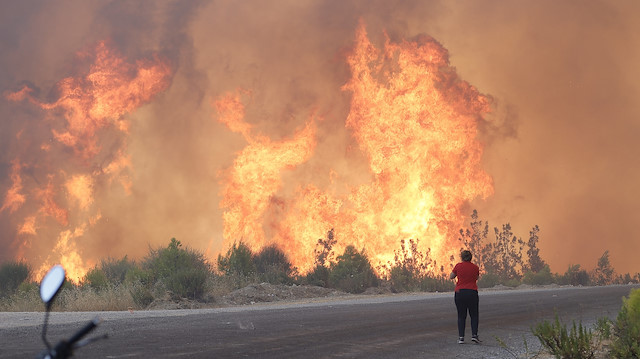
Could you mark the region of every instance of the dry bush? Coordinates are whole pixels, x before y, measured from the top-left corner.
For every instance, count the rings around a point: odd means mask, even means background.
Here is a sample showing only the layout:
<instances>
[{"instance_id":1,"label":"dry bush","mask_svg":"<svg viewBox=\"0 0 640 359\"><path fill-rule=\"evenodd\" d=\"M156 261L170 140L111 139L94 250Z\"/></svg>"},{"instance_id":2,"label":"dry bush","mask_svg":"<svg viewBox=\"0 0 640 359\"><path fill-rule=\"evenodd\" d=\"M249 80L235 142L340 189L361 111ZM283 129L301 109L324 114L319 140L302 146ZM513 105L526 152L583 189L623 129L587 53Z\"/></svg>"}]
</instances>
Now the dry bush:
<instances>
[{"instance_id":1,"label":"dry bush","mask_svg":"<svg viewBox=\"0 0 640 359\"><path fill-rule=\"evenodd\" d=\"M236 289L234 285L235 281L231 280L231 282L228 278L221 276L215 275L211 275L207 281L207 286L209 290L209 295L216 297L225 295L231 292Z\"/></svg>"}]
</instances>

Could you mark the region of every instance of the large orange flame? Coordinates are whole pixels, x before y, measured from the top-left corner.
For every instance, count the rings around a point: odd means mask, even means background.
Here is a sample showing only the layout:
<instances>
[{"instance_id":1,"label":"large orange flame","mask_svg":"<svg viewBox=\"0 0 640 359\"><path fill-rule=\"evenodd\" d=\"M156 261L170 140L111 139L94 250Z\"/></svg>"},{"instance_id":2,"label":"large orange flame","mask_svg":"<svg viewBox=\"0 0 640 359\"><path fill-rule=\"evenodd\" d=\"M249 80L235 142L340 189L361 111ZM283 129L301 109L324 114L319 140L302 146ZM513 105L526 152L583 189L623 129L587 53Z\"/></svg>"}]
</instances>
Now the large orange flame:
<instances>
[{"instance_id":1,"label":"large orange flame","mask_svg":"<svg viewBox=\"0 0 640 359\"><path fill-rule=\"evenodd\" d=\"M21 193L23 188L22 183L22 179L20 175L21 168L21 164L19 160L14 160L12 164L12 170L11 175L12 185L6 194L5 199L1 208L0 207L0 212L1 212L7 209L13 212L19 208L26 200L24 195Z\"/></svg>"},{"instance_id":2,"label":"large orange flame","mask_svg":"<svg viewBox=\"0 0 640 359\"><path fill-rule=\"evenodd\" d=\"M282 185L281 177L283 171L304 162L310 157L315 146L315 127L312 120L290 140L272 141L264 136L251 134L251 126L243 121L244 109L238 94L227 96L213 103L220 114L220 121L226 124L231 130L242 134L249 144L237 157L232 168L224 175L225 181L223 188L221 207L226 210L223 215L224 223L224 237L246 240L254 249L258 249L265 244L265 235L262 227L268 207L273 206L274 196Z\"/></svg>"},{"instance_id":3,"label":"large orange flame","mask_svg":"<svg viewBox=\"0 0 640 359\"><path fill-rule=\"evenodd\" d=\"M352 76L343 89L351 93L351 109L345 124L369 162L371 182L351 188L348 195L340 195L313 185L300 186L293 198L285 198L279 193L283 169L301 164L311 156L315 143L315 133L309 125L291 141L275 142L263 137L250 137L251 126L243 121L244 109L239 95L229 95L215 102L220 121L236 132L243 134L249 144L238 156L233 166L222 180L225 188L221 205L224 210L225 237L227 241L243 240L257 249L268 243L276 243L286 251L295 265L304 271L313 266L313 251L318 239L334 228L340 249L351 243L365 249L375 262L384 264L392 259L402 239L418 238L425 252L429 247L438 267L448 263L451 255L457 251L456 232L463 226L466 213L462 213L463 206L477 197L485 198L493 193L492 180L481 168L482 145L476 137L478 120L489 111L489 101L471 85L459 79L448 61L448 52L434 39L424 36L412 41L392 42L388 37L381 51L371 44L363 24L357 30L355 47L348 58ZM267 213L278 213L278 219L266 224ZM340 179L340 173L333 169L329 175L333 181ZM273 230L270 238L265 238L265 226Z\"/></svg>"},{"instance_id":4,"label":"large orange flame","mask_svg":"<svg viewBox=\"0 0 640 359\"><path fill-rule=\"evenodd\" d=\"M131 163L126 151L126 141L122 140L128 135L129 121L124 115L133 111L168 86L171 70L166 61L156 58L129 63L105 42L101 42L91 51L79 55L92 61L88 72L83 76L65 78L57 83L56 88L58 96L54 102L43 102L32 96L33 90L27 86L14 93L6 93L5 97L12 101L28 100L45 111L49 121L62 117L64 123L56 123L50 128L55 142L41 143L39 155L49 161L50 167L18 160L13 161L11 178L13 184L7 193L0 211L8 210L12 214L24 205L23 220L16 230L19 253L31 261L43 263L35 275L40 276L52 263L62 263L73 281L83 277L89 266L95 263L95 259L83 258L79 241L99 241L99 238L86 238L87 229L94 225L101 216L99 207L93 203L97 184L111 183L115 179L128 192L131 185L126 172ZM39 243L51 243L50 237L54 237L55 241L44 258L32 258L41 254L36 253L27 254L36 238ZM101 141L106 132L121 139L115 149L110 148L110 153L101 155ZM22 176L24 167L38 170L44 181L36 179L30 186L25 186Z\"/></svg>"}]
</instances>

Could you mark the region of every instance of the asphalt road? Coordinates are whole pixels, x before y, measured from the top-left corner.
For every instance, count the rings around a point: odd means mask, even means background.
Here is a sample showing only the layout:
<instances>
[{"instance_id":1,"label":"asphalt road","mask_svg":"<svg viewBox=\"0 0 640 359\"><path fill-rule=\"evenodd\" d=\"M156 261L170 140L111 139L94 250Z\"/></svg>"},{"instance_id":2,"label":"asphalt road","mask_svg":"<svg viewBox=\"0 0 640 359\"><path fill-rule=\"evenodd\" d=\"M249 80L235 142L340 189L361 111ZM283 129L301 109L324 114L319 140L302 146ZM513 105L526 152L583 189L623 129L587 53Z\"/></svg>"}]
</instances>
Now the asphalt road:
<instances>
[{"instance_id":1,"label":"asphalt road","mask_svg":"<svg viewBox=\"0 0 640 359\"><path fill-rule=\"evenodd\" d=\"M480 336L483 340L482 345L457 345L456 313L452 293L432 293L327 299L297 303L253 305L241 307L195 310L85 313L53 313L47 336L53 343L71 335L86 322L98 315L102 317L102 323L90 336L108 334L109 338L78 349L76 357L95 358L168 357L202 358L498 358L514 357L508 352L523 353L525 340L531 352L540 346L529 328L540 321L553 319L556 312L565 323L575 320L591 326L600 317L615 318L622 303L621 298L628 295L633 286L609 286L603 287L563 288L528 290L480 291ZM40 338L43 313L0 313L0 358L33 358L44 346ZM504 342L508 350L499 345L497 338Z\"/></svg>"}]
</instances>

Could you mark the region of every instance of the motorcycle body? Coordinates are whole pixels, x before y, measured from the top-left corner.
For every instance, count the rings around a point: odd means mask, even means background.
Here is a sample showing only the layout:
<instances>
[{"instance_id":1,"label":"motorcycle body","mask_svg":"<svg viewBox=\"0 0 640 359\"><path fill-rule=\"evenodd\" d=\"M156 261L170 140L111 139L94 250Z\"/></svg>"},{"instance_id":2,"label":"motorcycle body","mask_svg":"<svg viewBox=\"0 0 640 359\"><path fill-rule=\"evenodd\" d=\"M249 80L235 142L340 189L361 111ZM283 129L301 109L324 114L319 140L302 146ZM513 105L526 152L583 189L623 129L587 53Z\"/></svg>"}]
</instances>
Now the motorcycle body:
<instances>
[{"instance_id":1,"label":"motorcycle body","mask_svg":"<svg viewBox=\"0 0 640 359\"><path fill-rule=\"evenodd\" d=\"M48 359L59 359L72 357L75 349L86 345L96 340L106 338L106 335L99 337L83 339L86 335L92 331L98 326L100 320L97 316L67 340L62 340L52 348L46 337L48 319L53 301L60 291L66 279L66 274L64 268L60 265L55 265L49 271L42 280L40 287L40 294L46 308L45 317L42 334L42 339L47 348L37 356L37 358Z\"/></svg>"}]
</instances>

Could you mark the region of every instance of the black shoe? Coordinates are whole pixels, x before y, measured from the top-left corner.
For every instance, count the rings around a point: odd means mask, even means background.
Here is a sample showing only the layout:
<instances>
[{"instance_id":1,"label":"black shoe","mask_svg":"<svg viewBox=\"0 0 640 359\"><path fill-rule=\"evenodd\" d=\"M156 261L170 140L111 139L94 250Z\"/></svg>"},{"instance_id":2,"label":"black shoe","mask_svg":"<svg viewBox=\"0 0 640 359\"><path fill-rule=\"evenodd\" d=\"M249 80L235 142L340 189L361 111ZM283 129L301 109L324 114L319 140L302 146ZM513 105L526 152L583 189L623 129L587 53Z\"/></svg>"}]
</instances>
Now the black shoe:
<instances>
[{"instance_id":1,"label":"black shoe","mask_svg":"<svg viewBox=\"0 0 640 359\"><path fill-rule=\"evenodd\" d=\"M459 337L458 341L456 342L459 344L464 344L464 337Z\"/></svg>"},{"instance_id":2,"label":"black shoe","mask_svg":"<svg viewBox=\"0 0 640 359\"><path fill-rule=\"evenodd\" d=\"M471 340L472 342L477 344L481 343L481 340L477 337L479 336L475 335L473 336L472 336Z\"/></svg>"}]
</instances>

